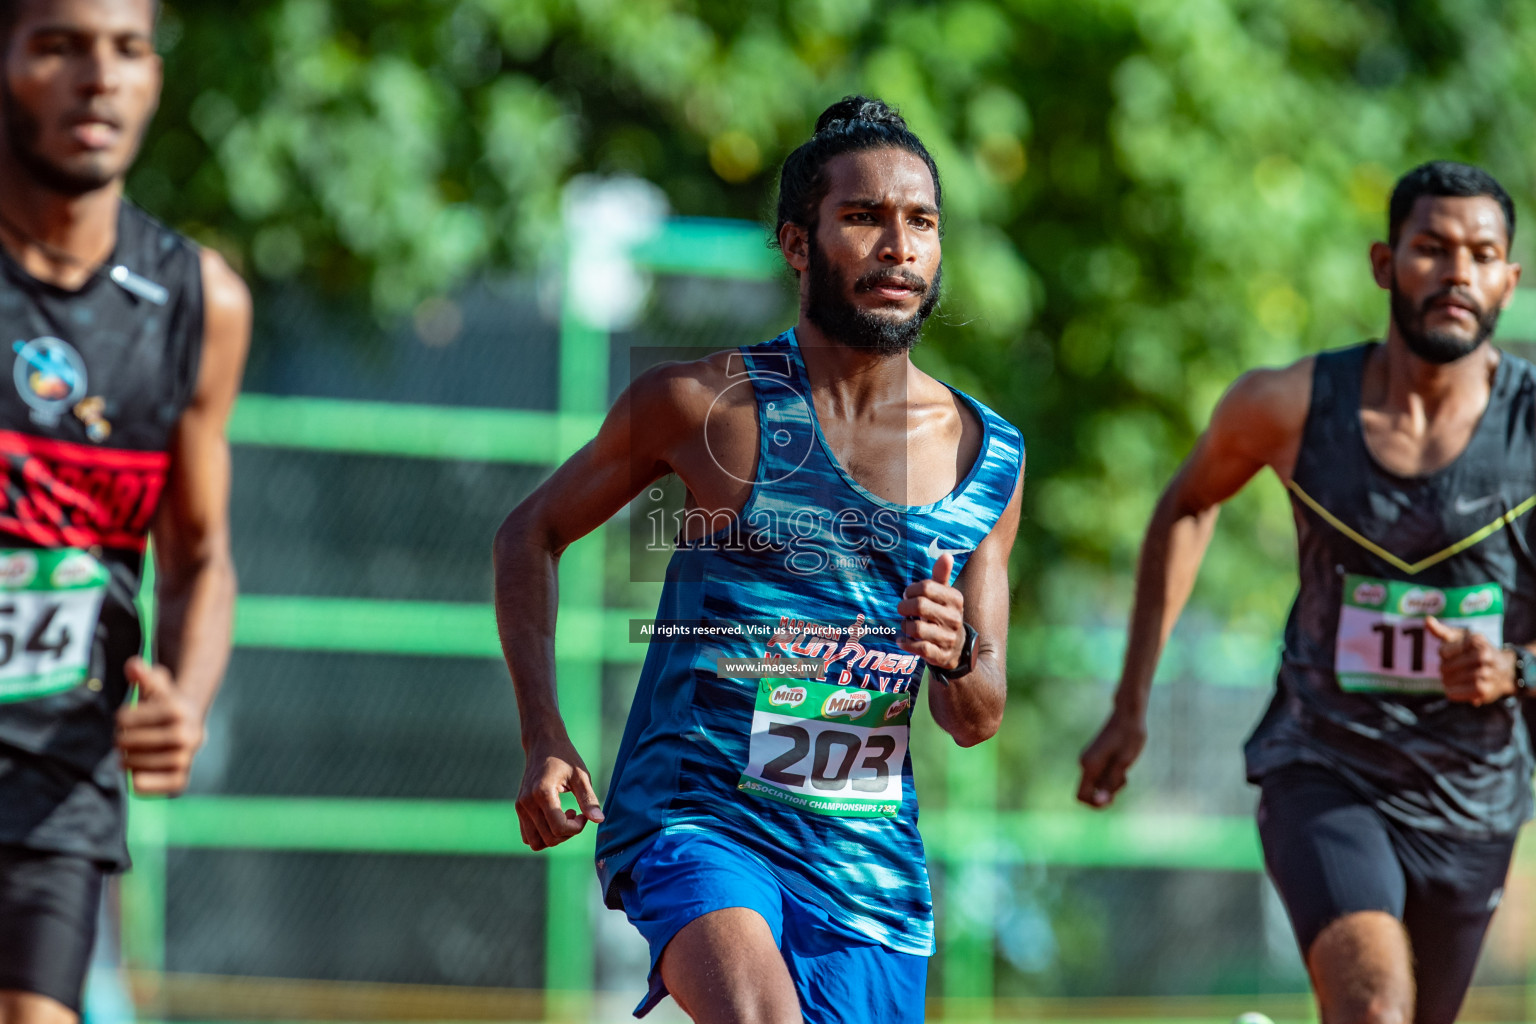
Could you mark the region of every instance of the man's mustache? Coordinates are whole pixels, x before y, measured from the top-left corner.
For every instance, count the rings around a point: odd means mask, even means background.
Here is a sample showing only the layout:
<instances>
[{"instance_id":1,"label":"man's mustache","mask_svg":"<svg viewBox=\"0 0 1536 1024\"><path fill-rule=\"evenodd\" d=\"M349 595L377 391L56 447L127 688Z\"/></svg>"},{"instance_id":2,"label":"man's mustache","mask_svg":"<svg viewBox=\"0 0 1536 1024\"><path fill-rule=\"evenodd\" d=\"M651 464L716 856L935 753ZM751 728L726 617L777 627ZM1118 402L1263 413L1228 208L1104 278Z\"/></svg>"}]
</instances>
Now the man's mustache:
<instances>
[{"instance_id":1,"label":"man's mustache","mask_svg":"<svg viewBox=\"0 0 1536 1024\"><path fill-rule=\"evenodd\" d=\"M1421 304L1419 310L1420 314L1426 314L1438 303L1448 299L1453 299L1460 305L1465 307L1479 319L1484 316L1485 310L1474 298L1465 291L1453 286L1441 290L1427 297Z\"/></svg>"},{"instance_id":2,"label":"man's mustache","mask_svg":"<svg viewBox=\"0 0 1536 1024\"><path fill-rule=\"evenodd\" d=\"M919 293L926 293L929 288L929 282L913 272L905 270L883 270L870 273L858 279L854 285L855 292L865 292L889 285L898 285L910 288Z\"/></svg>"}]
</instances>

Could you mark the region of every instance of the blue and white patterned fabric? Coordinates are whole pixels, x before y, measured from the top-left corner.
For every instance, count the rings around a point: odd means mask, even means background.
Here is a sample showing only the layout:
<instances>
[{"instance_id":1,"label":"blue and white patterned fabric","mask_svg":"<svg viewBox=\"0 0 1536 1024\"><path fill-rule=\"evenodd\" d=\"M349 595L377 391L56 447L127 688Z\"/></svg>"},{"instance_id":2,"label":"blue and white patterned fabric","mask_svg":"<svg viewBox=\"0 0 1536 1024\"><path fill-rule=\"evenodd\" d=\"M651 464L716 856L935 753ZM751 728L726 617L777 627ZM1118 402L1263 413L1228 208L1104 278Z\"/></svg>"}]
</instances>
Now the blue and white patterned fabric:
<instances>
[{"instance_id":1,"label":"blue and white patterned fabric","mask_svg":"<svg viewBox=\"0 0 1536 1024\"><path fill-rule=\"evenodd\" d=\"M740 843L768 865L780 882L856 932L895 951L927 955L933 952L932 909L907 743L907 725L922 682L923 663L897 646L898 602L909 583L929 577L940 550L954 553L956 578L1007 507L1020 474L1024 443L1018 431L980 403L955 391L982 421L985 433L981 454L953 492L931 505L900 506L866 491L838 464L818 426L800 348L792 331L739 352L740 385L755 389L760 444L753 490L736 522L703 539L679 544L668 567L657 622L704 623L727 634L652 640L614 770L597 839L597 867L609 905L620 910L615 885L646 843L663 831L697 830ZM724 678L716 674L718 658L817 659L824 663L819 679Z\"/></svg>"}]
</instances>

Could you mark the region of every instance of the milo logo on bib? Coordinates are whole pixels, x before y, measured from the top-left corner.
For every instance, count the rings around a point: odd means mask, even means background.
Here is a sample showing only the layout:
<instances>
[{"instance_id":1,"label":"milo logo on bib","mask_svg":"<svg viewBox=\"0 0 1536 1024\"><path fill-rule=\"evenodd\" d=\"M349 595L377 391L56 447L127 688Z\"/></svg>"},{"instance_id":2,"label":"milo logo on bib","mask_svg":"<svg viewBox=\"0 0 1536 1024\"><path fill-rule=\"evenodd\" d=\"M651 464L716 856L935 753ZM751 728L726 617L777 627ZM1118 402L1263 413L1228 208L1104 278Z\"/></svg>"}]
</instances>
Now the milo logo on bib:
<instances>
[{"instance_id":1,"label":"milo logo on bib","mask_svg":"<svg viewBox=\"0 0 1536 1024\"><path fill-rule=\"evenodd\" d=\"M794 686L763 680L759 682L749 741L748 761L737 786L742 792L783 803L807 813L844 817L888 817L896 815L903 801L903 768L906 756L912 701L909 694L886 693L810 681Z\"/></svg>"},{"instance_id":2,"label":"milo logo on bib","mask_svg":"<svg viewBox=\"0 0 1536 1024\"><path fill-rule=\"evenodd\" d=\"M769 693L768 702L771 707L797 707L804 703L806 696L806 690L804 686L793 687L781 684Z\"/></svg>"},{"instance_id":3,"label":"milo logo on bib","mask_svg":"<svg viewBox=\"0 0 1536 1024\"><path fill-rule=\"evenodd\" d=\"M37 577L38 561L36 554L31 551L17 551L8 554L0 555L0 589L21 589L29 585Z\"/></svg>"},{"instance_id":4,"label":"milo logo on bib","mask_svg":"<svg viewBox=\"0 0 1536 1024\"><path fill-rule=\"evenodd\" d=\"M1415 587L1403 594L1397 603L1399 612L1405 615L1418 616L1439 615L1443 613L1447 604L1444 592L1437 590Z\"/></svg>"},{"instance_id":5,"label":"milo logo on bib","mask_svg":"<svg viewBox=\"0 0 1536 1024\"><path fill-rule=\"evenodd\" d=\"M851 720L863 717L871 708L871 700L868 691L855 690L840 690L826 697L822 705L821 717L830 718L842 717Z\"/></svg>"},{"instance_id":6,"label":"milo logo on bib","mask_svg":"<svg viewBox=\"0 0 1536 1024\"><path fill-rule=\"evenodd\" d=\"M1428 633L1424 620L1432 615L1449 626L1463 628L1484 635L1497 646L1503 642L1503 600L1501 587L1495 583L1443 589L1405 582L1350 575L1345 577L1337 636L1335 668L1341 688L1348 691L1431 693L1440 691L1439 641Z\"/></svg>"}]
</instances>

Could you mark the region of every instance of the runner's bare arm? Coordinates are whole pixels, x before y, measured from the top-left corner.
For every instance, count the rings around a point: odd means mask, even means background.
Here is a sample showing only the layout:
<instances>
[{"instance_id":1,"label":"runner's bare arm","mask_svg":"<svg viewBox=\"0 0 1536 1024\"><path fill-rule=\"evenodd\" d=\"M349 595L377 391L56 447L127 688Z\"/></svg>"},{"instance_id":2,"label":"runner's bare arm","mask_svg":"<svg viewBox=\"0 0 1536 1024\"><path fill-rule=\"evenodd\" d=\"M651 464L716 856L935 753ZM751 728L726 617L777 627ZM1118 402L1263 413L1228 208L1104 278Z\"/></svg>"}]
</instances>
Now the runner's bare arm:
<instances>
[{"instance_id":1,"label":"runner's bare arm","mask_svg":"<svg viewBox=\"0 0 1536 1024\"><path fill-rule=\"evenodd\" d=\"M936 589L937 579L912 585L899 609L903 615L932 616L935 622L918 623L909 618L904 624L910 634L942 624L952 628L939 635L942 643L913 644L902 637L902 647L942 667L956 664L964 638L961 619L977 631L970 673L945 681L929 676L929 708L936 722L962 746L972 746L993 736L1000 726L1006 699L1006 649L1010 602L1008 566L1019 523L1024 477L1022 464L1015 490L996 525L971 555L953 588L959 607L944 605L942 590Z\"/></svg>"},{"instance_id":2,"label":"runner's bare arm","mask_svg":"<svg viewBox=\"0 0 1536 1024\"><path fill-rule=\"evenodd\" d=\"M600 803L589 772L569 737L558 706L554 668L554 641L560 556L569 545L607 521L652 482L674 470L679 451L702 430L704 417L718 391L710 387L711 366L704 362L661 366L640 376L615 402L595 438L572 456L508 515L496 534L493 555L498 633L514 686L527 762L516 806L523 839L535 851L554 845L580 832L588 820L601 821ZM560 793L573 792L583 813L562 811Z\"/></svg>"},{"instance_id":3,"label":"runner's bare arm","mask_svg":"<svg viewBox=\"0 0 1536 1024\"><path fill-rule=\"evenodd\" d=\"M1290 478L1310 400L1312 361L1310 357L1284 369L1253 370L1236 381L1218 404L1209 426L1157 502L1146 532L1137 569L1133 608L1124 663L1111 714L1102 729L1081 755L1080 801L1095 807L1107 806L1125 782L1126 773L1146 741L1145 715L1152 680L1161 652L1189 596L1214 529L1219 505L1235 494L1266 465L1284 480Z\"/></svg>"},{"instance_id":4,"label":"runner's bare arm","mask_svg":"<svg viewBox=\"0 0 1536 1024\"><path fill-rule=\"evenodd\" d=\"M117 740L125 767L133 771L134 788L141 793L176 793L185 787L193 756L203 740L203 721L222 680L229 656L236 583L229 538L230 457L225 429L239 389L251 333L252 309L248 288L217 253L205 248L201 254L205 331L195 391L173 434L167 485L152 527L157 577L157 622L154 665L130 658L127 676L139 689L138 702L120 709Z\"/></svg>"}]
</instances>

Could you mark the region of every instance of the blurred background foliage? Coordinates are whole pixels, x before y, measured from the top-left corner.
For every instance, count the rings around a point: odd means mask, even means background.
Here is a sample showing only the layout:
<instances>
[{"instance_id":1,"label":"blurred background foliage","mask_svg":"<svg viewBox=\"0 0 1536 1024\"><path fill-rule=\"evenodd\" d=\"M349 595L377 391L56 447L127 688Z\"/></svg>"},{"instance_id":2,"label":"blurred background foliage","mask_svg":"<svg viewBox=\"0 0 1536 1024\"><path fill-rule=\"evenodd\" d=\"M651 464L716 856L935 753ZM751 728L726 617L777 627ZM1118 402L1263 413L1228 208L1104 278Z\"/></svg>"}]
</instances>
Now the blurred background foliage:
<instances>
[{"instance_id":1,"label":"blurred background foliage","mask_svg":"<svg viewBox=\"0 0 1536 1024\"><path fill-rule=\"evenodd\" d=\"M1483 0L730 0L178 0L163 16L166 98L129 190L148 209L225 252L259 288L297 283L390 320L489 271L536 268L559 243L560 189L576 173L636 175L660 185L677 214L758 218L769 208L778 166L830 101L860 90L894 102L932 149L946 181L946 297L918 357L926 368L987 401L1023 428L1030 447L1030 482L1016 563L1018 625L1119 626L1129 601L1128 575L1151 505L1226 385L1245 369L1380 334L1387 305L1368 277L1367 244L1384 233L1386 195L1395 176L1424 159L1454 157L1486 163L1528 211L1536 163L1528 138L1536 95L1536 4ZM1291 524L1283 495L1267 482L1233 503L1196 594L1196 618L1208 624L1275 636L1292 592ZM1009 763L1037 767L1059 803L1073 753L1101 709L1064 701L1028 644L1019 644Z\"/></svg>"}]
</instances>

